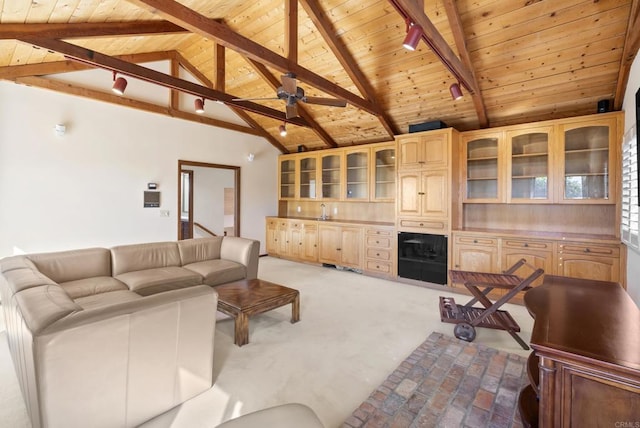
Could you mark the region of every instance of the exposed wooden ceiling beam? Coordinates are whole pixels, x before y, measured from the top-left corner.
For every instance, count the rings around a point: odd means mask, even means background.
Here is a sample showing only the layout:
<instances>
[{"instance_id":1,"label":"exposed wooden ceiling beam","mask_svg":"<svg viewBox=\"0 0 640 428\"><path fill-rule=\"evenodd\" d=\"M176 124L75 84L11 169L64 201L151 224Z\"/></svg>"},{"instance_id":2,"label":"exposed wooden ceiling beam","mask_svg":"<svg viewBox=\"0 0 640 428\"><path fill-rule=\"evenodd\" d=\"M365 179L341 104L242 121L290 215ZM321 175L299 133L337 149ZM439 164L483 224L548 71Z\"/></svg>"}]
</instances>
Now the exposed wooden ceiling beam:
<instances>
[{"instance_id":1,"label":"exposed wooden ceiling beam","mask_svg":"<svg viewBox=\"0 0 640 428\"><path fill-rule=\"evenodd\" d=\"M115 22L93 23L58 23L36 24L21 24L3 23L0 27L0 39L19 39L23 37L36 37L62 39L74 38L120 36L182 33L189 31L171 22L159 20L153 21Z\"/></svg>"},{"instance_id":2,"label":"exposed wooden ceiling beam","mask_svg":"<svg viewBox=\"0 0 640 428\"><path fill-rule=\"evenodd\" d=\"M359 68L355 60L342 41L335 36L335 30L323 11L316 1L301 0L301 4L316 27L348 75L361 93L375 105L376 95L375 91L364 74ZM378 117L381 123L387 131L391 137L399 133L398 128L393 123L387 114L384 113L380 107L376 105L376 108L379 112Z\"/></svg>"},{"instance_id":3,"label":"exposed wooden ceiling beam","mask_svg":"<svg viewBox=\"0 0 640 428\"><path fill-rule=\"evenodd\" d=\"M470 93L474 93L478 91L478 87L474 84L474 79L469 69L463 65L427 16L421 3L414 0L390 0L390 2L396 9L404 19L415 23L421 26L423 30L423 39L444 65L453 75Z\"/></svg>"},{"instance_id":4,"label":"exposed wooden ceiling beam","mask_svg":"<svg viewBox=\"0 0 640 428\"><path fill-rule=\"evenodd\" d=\"M291 62L296 63L298 62L298 0L285 0L285 27L284 31L285 39L284 45L285 49L285 55Z\"/></svg>"},{"instance_id":5,"label":"exposed wooden ceiling beam","mask_svg":"<svg viewBox=\"0 0 640 428\"><path fill-rule=\"evenodd\" d=\"M17 65L0 67L0 78L10 80L18 77L29 76L38 76L86 70L95 68L96 67L70 60L59 61L33 64ZM158 61L171 59L173 54L171 51L154 52L114 56L124 61L135 63L141 63Z\"/></svg>"},{"instance_id":6,"label":"exposed wooden ceiling beam","mask_svg":"<svg viewBox=\"0 0 640 428\"><path fill-rule=\"evenodd\" d=\"M46 78L33 76L29 77L19 77L12 80L16 83L26 85L91 99L163 115L231 130L247 134L261 136L260 132L255 129L192 113L189 113L143 101L120 97L114 94L75 86L68 83Z\"/></svg>"},{"instance_id":7,"label":"exposed wooden ceiling beam","mask_svg":"<svg viewBox=\"0 0 640 428\"><path fill-rule=\"evenodd\" d=\"M233 31L227 26L206 17L173 0L129 0L133 3L140 5L150 11L180 26L211 40L215 41L252 59L274 68L282 73L293 72L299 80L308 84L322 91L344 100L356 107L374 115L380 115L380 111L373 103L350 92L334 83L290 60Z\"/></svg>"},{"instance_id":8,"label":"exposed wooden ceiling beam","mask_svg":"<svg viewBox=\"0 0 640 428\"><path fill-rule=\"evenodd\" d=\"M633 0L631 6L624 47L620 64L613 109L617 111L621 110L626 90L628 79L630 72L631 66L640 48L640 0Z\"/></svg>"},{"instance_id":9,"label":"exposed wooden ceiling beam","mask_svg":"<svg viewBox=\"0 0 640 428\"><path fill-rule=\"evenodd\" d=\"M471 95L478 118L480 127L485 128L489 126L489 122L486 109L480 88L468 50L461 19L454 0L442 0L445 8L460 58L465 67L469 70L473 80L473 84L476 89Z\"/></svg>"},{"instance_id":10,"label":"exposed wooden ceiling beam","mask_svg":"<svg viewBox=\"0 0 640 428\"><path fill-rule=\"evenodd\" d=\"M317 134L319 138L323 140L326 145L335 148L339 146L337 144L333 139L309 113L301 103L297 103L297 108L299 115L309 122L313 131ZM245 58L262 77L274 90L281 86L281 82L262 64L256 61L246 58Z\"/></svg>"},{"instance_id":11,"label":"exposed wooden ceiling beam","mask_svg":"<svg viewBox=\"0 0 640 428\"><path fill-rule=\"evenodd\" d=\"M236 114L258 133L258 135L264 138L272 145L282 153L289 153L289 151L275 138L268 132L246 112L238 108L228 105L232 110ZM179 53L174 51L175 53L175 57L182 67L190 73L203 84L208 86L212 86L213 82L208 79L207 77L188 61Z\"/></svg>"},{"instance_id":12,"label":"exposed wooden ceiling beam","mask_svg":"<svg viewBox=\"0 0 640 428\"><path fill-rule=\"evenodd\" d=\"M170 108L178 110L179 108L179 103L180 95L179 91L174 89L170 89ZM171 76L178 78L180 77L180 65L177 59L174 57L170 59L170 72Z\"/></svg>"},{"instance_id":13,"label":"exposed wooden ceiling beam","mask_svg":"<svg viewBox=\"0 0 640 428\"><path fill-rule=\"evenodd\" d=\"M214 73L213 88L217 90L222 92L226 92L225 86L226 80L226 64L225 59L226 55L225 51L225 47L219 44L215 43L214 46Z\"/></svg>"},{"instance_id":14,"label":"exposed wooden ceiling beam","mask_svg":"<svg viewBox=\"0 0 640 428\"><path fill-rule=\"evenodd\" d=\"M287 118L283 112L248 101L234 101L234 96L200 85L150 69L59 40L22 37L22 42L52 50L61 53L69 58L101 68L114 71L126 75L196 96L212 100L220 100L226 104L230 104L242 109L283 121ZM299 126L310 127L302 118L295 118L287 120Z\"/></svg>"}]
</instances>

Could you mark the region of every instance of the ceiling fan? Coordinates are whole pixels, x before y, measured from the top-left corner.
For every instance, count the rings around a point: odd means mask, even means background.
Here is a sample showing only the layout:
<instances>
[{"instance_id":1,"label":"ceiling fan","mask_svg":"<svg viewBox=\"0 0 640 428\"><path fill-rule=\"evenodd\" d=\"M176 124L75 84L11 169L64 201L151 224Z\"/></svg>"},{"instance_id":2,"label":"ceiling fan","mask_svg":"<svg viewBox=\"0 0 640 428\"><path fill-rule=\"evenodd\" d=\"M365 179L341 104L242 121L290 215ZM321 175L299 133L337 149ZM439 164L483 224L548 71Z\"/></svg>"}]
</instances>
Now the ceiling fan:
<instances>
[{"instance_id":1,"label":"ceiling fan","mask_svg":"<svg viewBox=\"0 0 640 428\"><path fill-rule=\"evenodd\" d=\"M286 119L298 117L297 102L300 101L310 104L338 107L346 107L346 101L340 99L306 96L304 90L297 86L296 76L291 71L281 76L282 85L278 87L276 97L262 98L234 98L233 101L275 100L281 99L286 101Z\"/></svg>"}]
</instances>

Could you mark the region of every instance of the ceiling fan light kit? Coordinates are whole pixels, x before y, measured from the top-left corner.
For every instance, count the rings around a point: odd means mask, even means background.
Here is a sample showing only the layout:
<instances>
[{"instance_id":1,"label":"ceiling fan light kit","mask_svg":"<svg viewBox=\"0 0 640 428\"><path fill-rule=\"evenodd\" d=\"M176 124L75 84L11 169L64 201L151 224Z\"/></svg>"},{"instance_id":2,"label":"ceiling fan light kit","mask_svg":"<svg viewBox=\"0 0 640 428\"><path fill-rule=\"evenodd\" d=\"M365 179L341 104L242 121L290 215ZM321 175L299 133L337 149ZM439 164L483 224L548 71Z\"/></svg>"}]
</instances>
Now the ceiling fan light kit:
<instances>
[{"instance_id":1,"label":"ceiling fan light kit","mask_svg":"<svg viewBox=\"0 0 640 428\"><path fill-rule=\"evenodd\" d=\"M286 124L284 124L279 126L279 132L282 137L285 137L287 135Z\"/></svg>"},{"instance_id":2,"label":"ceiling fan light kit","mask_svg":"<svg viewBox=\"0 0 640 428\"><path fill-rule=\"evenodd\" d=\"M297 105L298 101L309 104L336 107L346 107L347 102L341 99L306 96L303 88L297 86L297 81L294 73L289 72L281 76L282 85L276 89L276 97L272 98L234 98L233 101L277 100L284 100L286 103L286 119L291 119L299 116Z\"/></svg>"}]
</instances>

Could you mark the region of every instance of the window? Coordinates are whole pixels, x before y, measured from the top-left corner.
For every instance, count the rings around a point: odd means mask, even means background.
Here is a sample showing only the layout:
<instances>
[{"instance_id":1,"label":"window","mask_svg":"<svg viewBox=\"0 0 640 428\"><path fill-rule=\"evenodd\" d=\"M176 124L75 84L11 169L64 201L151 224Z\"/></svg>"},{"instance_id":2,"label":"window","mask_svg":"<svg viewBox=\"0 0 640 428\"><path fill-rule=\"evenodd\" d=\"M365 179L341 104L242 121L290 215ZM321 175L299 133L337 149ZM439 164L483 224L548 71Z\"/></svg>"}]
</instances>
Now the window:
<instances>
[{"instance_id":1,"label":"window","mask_svg":"<svg viewBox=\"0 0 640 428\"><path fill-rule=\"evenodd\" d=\"M625 134L623 142L622 153L622 208L621 231L622 241L630 247L636 250L640 250L639 229L639 215L638 182L639 178L638 173L638 155L637 132L635 123Z\"/></svg>"}]
</instances>

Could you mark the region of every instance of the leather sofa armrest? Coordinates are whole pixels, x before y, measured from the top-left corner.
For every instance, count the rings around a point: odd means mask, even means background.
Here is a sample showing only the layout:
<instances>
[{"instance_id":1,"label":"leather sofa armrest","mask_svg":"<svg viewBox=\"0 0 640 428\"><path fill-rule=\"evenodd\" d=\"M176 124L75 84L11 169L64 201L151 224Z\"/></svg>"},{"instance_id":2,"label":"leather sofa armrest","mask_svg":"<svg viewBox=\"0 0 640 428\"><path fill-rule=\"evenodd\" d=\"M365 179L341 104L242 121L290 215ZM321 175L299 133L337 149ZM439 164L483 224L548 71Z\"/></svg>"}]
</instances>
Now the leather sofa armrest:
<instances>
[{"instance_id":1,"label":"leather sofa armrest","mask_svg":"<svg viewBox=\"0 0 640 428\"><path fill-rule=\"evenodd\" d=\"M237 262L245 266L246 270L246 279L253 279L257 278L258 264L260 244L259 241L237 237L224 237L222 242L220 258Z\"/></svg>"}]
</instances>

